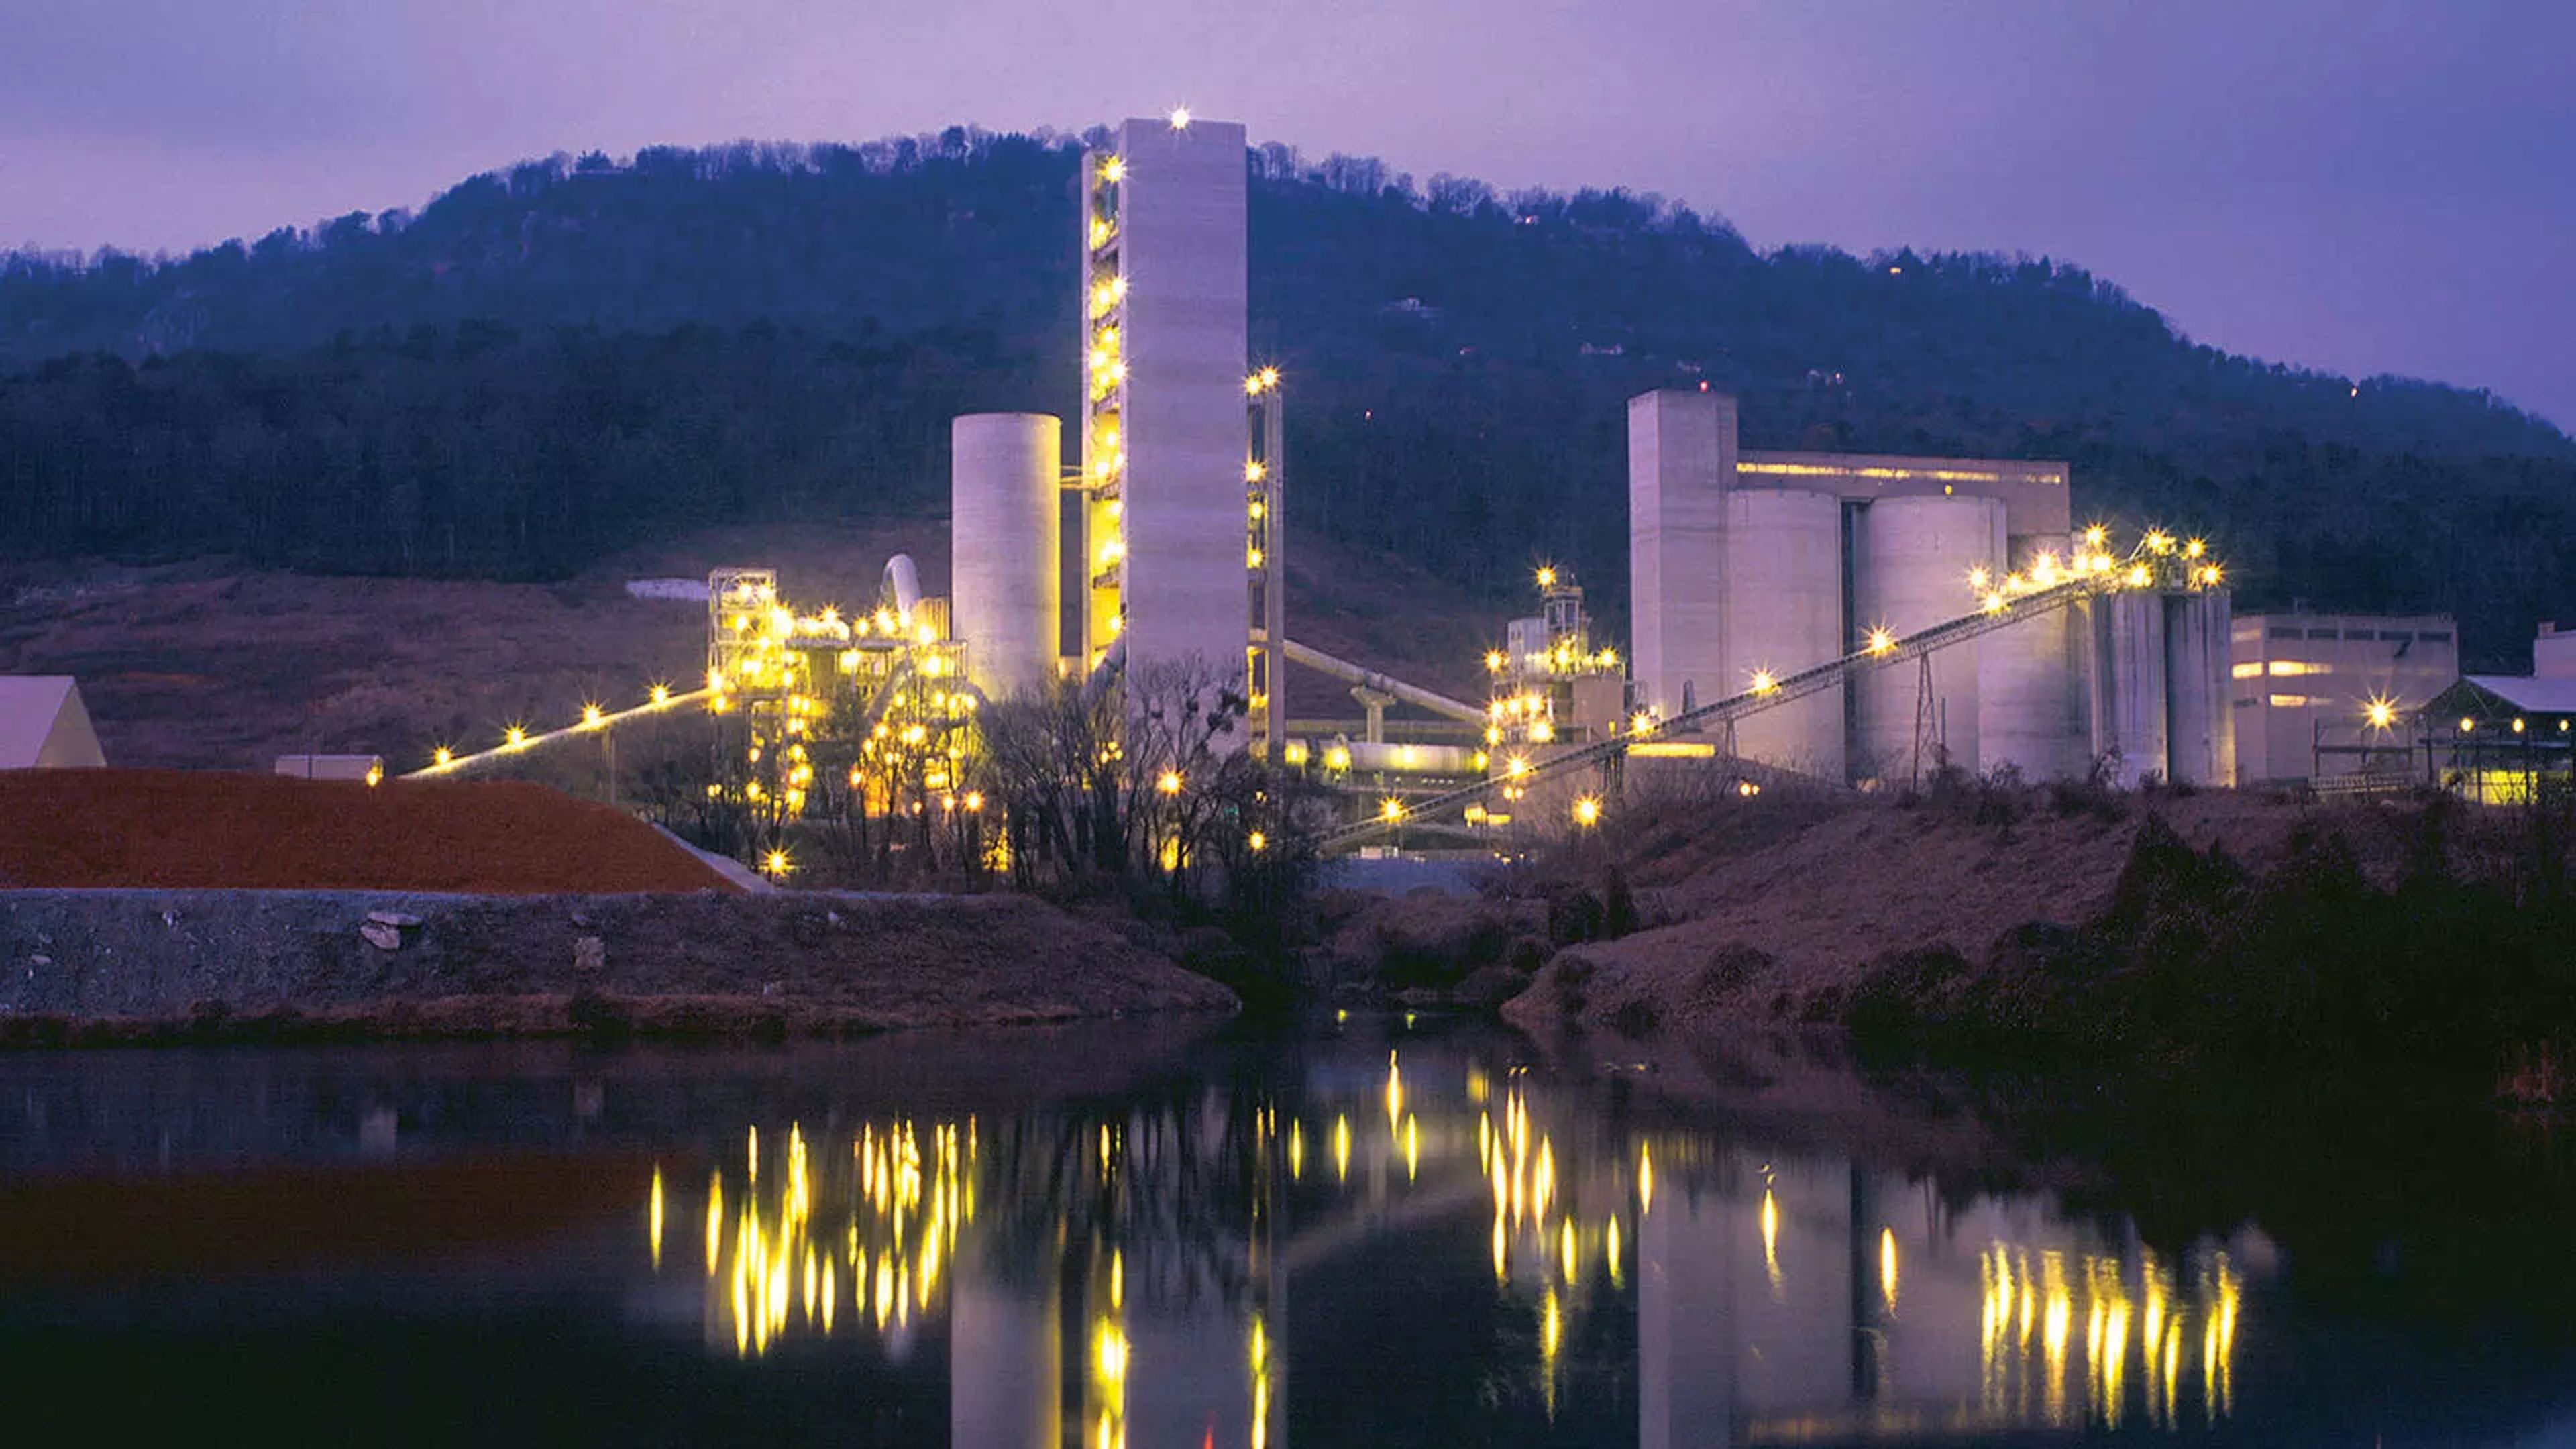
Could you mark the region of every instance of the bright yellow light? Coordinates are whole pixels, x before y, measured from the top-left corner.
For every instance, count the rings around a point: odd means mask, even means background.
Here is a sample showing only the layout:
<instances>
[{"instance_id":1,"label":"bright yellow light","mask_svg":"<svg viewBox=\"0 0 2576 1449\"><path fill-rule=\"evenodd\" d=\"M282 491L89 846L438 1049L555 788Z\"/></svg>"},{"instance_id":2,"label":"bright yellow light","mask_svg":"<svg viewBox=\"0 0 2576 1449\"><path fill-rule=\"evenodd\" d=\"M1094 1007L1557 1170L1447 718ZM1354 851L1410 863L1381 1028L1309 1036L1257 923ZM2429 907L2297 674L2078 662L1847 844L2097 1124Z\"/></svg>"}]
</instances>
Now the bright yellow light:
<instances>
[{"instance_id":1,"label":"bright yellow light","mask_svg":"<svg viewBox=\"0 0 2576 1449\"><path fill-rule=\"evenodd\" d=\"M1166 770L1159 775L1156 782L1156 787L1159 792L1166 795L1178 795L1184 784L1182 776L1176 771Z\"/></svg>"},{"instance_id":2,"label":"bright yellow light","mask_svg":"<svg viewBox=\"0 0 2576 1449\"><path fill-rule=\"evenodd\" d=\"M1601 803L1596 796L1584 795L1576 799L1573 805L1573 818L1578 826L1588 828L1598 824L1601 814Z\"/></svg>"},{"instance_id":3,"label":"bright yellow light","mask_svg":"<svg viewBox=\"0 0 2576 1449\"><path fill-rule=\"evenodd\" d=\"M1248 547L1246 552L1247 566L1254 569L1262 567L1264 556L1262 550L1257 547Z\"/></svg>"},{"instance_id":4,"label":"bright yellow light","mask_svg":"<svg viewBox=\"0 0 2576 1449\"><path fill-rule=\"evenodd\" d=\"M1506 773L1507 777L1516 779L1527 774L1531 768L1530 763L1525 757L1515 756L1506 760Z\"/></svg>"},{"instance_id":5,"label":"bright yellow light","mask_svg":"<svg viewBox=\"0 0 2576 1449\"><path fill-rule=\"evenodd\" d=\"M2151 552L2161 555L2172 552L2174 541L2172 536L2160 530L2149 531L2145 538L2146 545Z\"/></svg>"},{"instance_id":6,"label":"bright yellow light","mask_svg":"<svg viewBox=\"0 0 2576 1449\"><path fill-rule=\"evenodd\" d=\"M2084 540L2087 546L2097 550L2106 546L2108 535L2107 526L2098 523L2089 526L2084 532Z\"/></svg>"},{"instance_id":7,"label":"bright yellow light","mask_svg":"<svg viewBox=\"0 0 2576 1449\"><path fill-rule=\"evenodd\" d=\"M1280 385L1280 374L1276 366L1264 366L1257 375L1264 389L1274 389Z\"/></svg>"},{"instance_id":8,"label":"bright yellow light","mask_svg":"<svg viewBox=\"0 0 2576 1449\"><path fill-rule=\"evenodd\" d=\"M1545 720L1536 720L1531 725L1529 731L1530 739L1536 743L1549 743L1553 741L1554 731L1552 724Z\"/></svg>"},{"instance_id":9,"label":"bright yellow light","mask_svg":"<svg viewBox=\"0 0 2576 1449\"><path fill-rule=\"evenodd\" d=\"M2151 573L2145 564L2132 565L2126 577L2126 582L2133 587L2144 587L2151 581Z\"/></svg>"},{"instance_id":10,"label":"bright yellow light","mask_svg":"<svg viewBox=\"0 0 2576 1449\"><path fill-rule=\"evenodd\" d=\"M1757 694L1764 694L1778 688L1776 680L1770 671L1763 669L1756 669L1751 676L1751 690Z\"/></svg>"},{"instance_id":11,"label":"bright yellow light","mask_svg":"<svg viewBox=\"0 0 2576 1449\"><path fill-rule=\"evenodd\" d=\"M442 768L452 764L454 757L453 752L449 747L441 746L433 750L433 766Z\"/></svg>"},{"instance_id":12,"label":"bright yellow light","mask_svg":"<svg viewBox=\"0 0 2576 1449\"><path fill-rule=\"evenodd\" d=\"M2394 723L2395 711L2393 702L2385 698L2375 697L2368 702L2365 712L2367 721L2373 728L2384 729L2388 728Z\"/></svg>"},{"instance_id":13,"label":"bright yellow light","mask_svg":"<svg viewBox=\"0 0 2576 1449\"><path fill-rule=\"evenodd\" d=\"M671 697L671 689L669 685L657 682L650 689L650 700L653 705L660 706L668 704Z\"/></svg>"},{"instance_id":14,"label":"bright yellow light","mask_svg":"<svg viewBox=\"0 0 2576 1449\"><path fill-rule=\"evenodd\" d=\"M522 747L526 743L527 733L523 726L513 724L505 731L505 747L514 749Z\"/></svg>"},{"instance_id":15,"label":"bright yellow light","mask_svg":"<svg viewBox=\"0 0 2576 1449\"><path fill-rule=\"evenodd\" d=\"M604 717L602 707L595 703L586 703L582 710L582 724L587 728L596 728L601 724Z\"/></svg>"},{"instance_id":16,"label":"bright yellow light","mask_svg":"<svg viewBox=\"0 0 2576 1449\"><path fill-rule=\"evenodd\" d=\"M773 848L763 858L763 871L773 877L783 878L794 870L794 864L788 852L781 848Z\"/></svg>"},{"instance_id":17,"label":"bright yellow light","mask_svg":"<svg viewBox=\"0 0 2576 1449\"><path fill-rule=\"evenodd\" d=\"M1867 641L1868 652L1878 654L1890 651L1895 647L1895 637L1890 629L1881 627L1872 629L1869 633Z\"/></svg>"},{"instance_id":18,"label":"bright yellow light","mask_svg":"<svg viewBox=\"0 0 2576 1449\"><path fill-rule=\"evenodd\" d=\"M1126 170L1125 162L1122 157L1112 155L1103 158L1099 168L1099 175L1103 181L1114 184L1123 180Z\"/></svg>"},{"instance_id":19,"label":"bright yellow light","mask_svg":"<svg viewBox=\"0 0 2576 1449\"><path fill-rule=\"evenodd\" d=\"M1185 107L1179 107L1170 112L1168 119L1172 130L1186 130L1192 119L1190 111Z\"/></svg>"},{"instance_id":20,"label":"bright yellow light","mask_svg":"<svg viewBox=\"0 0 2576 1449\"><path fill-rule=\"evenodd\" d=\"M1504 670L1507 661L1504 653L1499 650L1489 650L1484 657L1485 667L1489 673L1498 674Z\"/></svg>"},{"instance_id":21,"label":"bright yellow light","mask_svg":"<svg viewBox=\"0 0 2576 1449\"><path fill-rule=\"evenodd\" d=\"M1405 813L1403 803L1395 797L1390 796L1383 799L1380 805L1380 817L1382 821L1392 822L1400 820Z\"/></svg>"},{"instance_id":22,"label":"bright yellow light","mask_svg":"<svg viewBox=\"0 0 2576 1449\"><path fill-rule=\"evenodd\" d=\"M2187 541L2184 547L2184 556L2189 559L2200 559L2204 554L2206 549L2205 540L2194 538Z\"/></svg>"},{"instance_id":23,"label":"bright yellow light","mask_svg":"<svg viewBox=\"0 0 2576 1449\"><path fill-rule=\"evenodd\" d=\"M1267 841L1265 833L1257 830L1250 833L1247 840L1247 845L1251 851L1257 853L1266 849Z\"/></svg>"},{"instance_id":24,"label":"bright yellow light","mask_svg":"<svg viewBox=\"0 0 2576 1449\"><path fill-rule=\"evenodd\" d=\"M1263 481L1266 475L1266 466L1258 460L1250 460L1245 464L1244 473L1245 481L1255 483Z\"/></svg>"},{"instance_id":25,"label":"bright yellow light","mask_svg":"<svg viewBox=\"0 0 2576 1449\"><path fill-rule=\"evenodd\" d=\"M1258 396L1264 391L1264 385L1260 375L1257 372L1246 377L1245 382L1245 389L1247 396Z\"/></svg>"},{"instance_id":26,"label":"bright yellow light","mask_svg":"<svg viewBox=\"0 0 2576 1449\"><path fill-rule=\"evenodd\" d=\"M1543 566L1536 571L1536 578L1537 586L1542 589L1551 589L1556 586L1557 578L1557 572L1553 567Z\"/></svg>"},{"instance_id":27,"label":"bright yellow light","mask_svg":"<svg viewBox=\"0 0 2576 1449\"><path fill-rule=\"evenodd\" d=\"M1651 714L1641 711L1632 716L1630 726L1632 735L1644 735L1652 732L1654 724Z\"/></svg>"},{"instance_id":28,"label":"bright yellow light","mask_svg":"<svg viewBox=\"0 0 2576 1449\"><path fill-rule=\"evenodd\" d=\"M1990 592L1985 596L1982 606L1983 612L1991 614L2003 612L2007 606L2006 596L2000 592Z\"/></svg>"},{"instance_id":29,"label":"bright yellow light","mask_svg":"<svg viewBox=\"0 0 2576 1449\"><path fill-rule=\"evenodd\" d=\"M1982 591L1988 589L1991 579L1990 571L1983 566L1970 568L1967 575L1967 582L1972 589Z\"/></svg>"}]
</instances>

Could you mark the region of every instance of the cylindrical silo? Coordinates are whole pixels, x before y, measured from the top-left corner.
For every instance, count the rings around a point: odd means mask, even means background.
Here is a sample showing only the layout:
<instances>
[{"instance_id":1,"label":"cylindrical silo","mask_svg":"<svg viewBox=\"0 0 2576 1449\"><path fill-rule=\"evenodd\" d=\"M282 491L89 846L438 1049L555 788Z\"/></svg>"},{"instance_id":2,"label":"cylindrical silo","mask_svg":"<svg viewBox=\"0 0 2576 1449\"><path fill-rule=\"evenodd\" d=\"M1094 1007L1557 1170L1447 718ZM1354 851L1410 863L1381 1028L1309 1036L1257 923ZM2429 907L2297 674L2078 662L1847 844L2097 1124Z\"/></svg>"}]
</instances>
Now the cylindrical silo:
<instances>
[{"instance_id":1,"label":"cylindrical silo","mask_svg":"<svg viewBox=\"0 0 2576 1449\"><path fill-rule=\"evenodd\" d=\"M1842 650L1841 502L1834 496L1806 490L1732 489L1727 500L1723 571L1726 582L1721 678L1689 681L1697 703L1705 704L1746 691L1758 670L1779 679L1841 656ZM1744 720L1735 729L1736 750L1743 757L1841 782L1844 778L1843 692L1839 685Z\"/></svg>"},{"instance_id":2,"label":"cylindrical silo","mask_svg":"<svg viewBox=\"0 0 2576 1449\"><path fill-rule=\"evenodd\" d=\"M1863 642L1871 630L1883 628L1900 637L1975 611L1978 601L1967 580L1972 569L1994 567L2006 554L2005 511L2000 500L1959 495L1880 498L1859 512L1852 533L1853 636ZM1916 759L1918 732L1943 741L1949 762L1973 773L1980 769L1978 641L1949 645L1930 656L1929 721L1917 719L1923 700L1923 665L1917 662L1869 671L1858 680L1853 721L1853 776L1900 784L1935 765L1929 752Z\"/></svg>"},{"instance_id":3,"label":"cylindrical silo","mask_svg":"<svg viewBox=\"0 0 2576 1449\"><path fill-rule=\"evenodd\" d=\"M2169 766L2172 779L2180 783L2227 786L2235 783L2230 634L2232 611L2228 593L2214 589L2204 592L2166 597L2164 622Z\"/></svg>"},{"instance_id":4,"label":"cylindrical silo","mask_svg":"<svg viewBox=\"0 0 2576 1449\"><path fill-rule=\"evenodd\" d=\"M1978 745L1980 770L1990 772L2009 765L2030 781L2060 778L2082 773L2077 736L2083 713L2082 682L2073 662L2082 657L2080 644L2069 636L2079 623L2077 610L2061 609L2033 615L1978 640ZM2070 557L2068 535L2015 535L2010 541L2008 569L2028 576L2045 561L2052 568L2064 568Z\"/></svg>"},{"instance_id":5,"label":"cylindrical silo","mask_svg":"<svg viewBox=\"0 0 2576 1449\"><path fill-rule=\"evenodd\" d=\"M960 415L952 423L952 622L955 635L966 642L969 676L992 699L1041 688L1053 677L1059 650L1061 577L1059 566L1061 429L1056 417L1027 413Z\"/></svg>"},{"instance_id":6,"label":"cylindrical silo","mask_svg":"<svg viewBox=\"0 0 2576 1449\"><path fill-rule=\"evenodd\" d=\"M2164 778L2168 768L2165 620L2162 598L2153 592L2127 591L2092 601L2092 749L2095 757L2118 762L2113 782L2131 787L2150 777Z\"/></svg>"}]
</instances>

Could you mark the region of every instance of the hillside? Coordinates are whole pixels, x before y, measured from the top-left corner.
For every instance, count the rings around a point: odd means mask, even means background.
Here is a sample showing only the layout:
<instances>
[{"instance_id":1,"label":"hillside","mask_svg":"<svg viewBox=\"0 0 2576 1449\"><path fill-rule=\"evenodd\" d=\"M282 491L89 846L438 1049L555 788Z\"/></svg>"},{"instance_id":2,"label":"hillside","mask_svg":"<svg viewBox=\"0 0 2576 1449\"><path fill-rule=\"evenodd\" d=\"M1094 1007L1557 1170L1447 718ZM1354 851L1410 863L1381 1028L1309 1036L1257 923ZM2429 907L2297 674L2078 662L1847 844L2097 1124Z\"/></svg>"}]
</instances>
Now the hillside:
<instances>
[{"instance_id":1,"label":"hillside","mask_svg":"<svg viewBox=\"0 0 2576 1449\"><path fill-rule=\"evenodd\" d=\"M11 257L0 269L0 553L165 560L221 552L275 568L565 579L617 552L714 525L921 515L944 501L946 418L961 410L1073 408L1072 140L953 131L914 140L553 158L470 179L413 213L358 214L176 259ZM1626 192L1510 194L1337 155L1316 166L1275 145L1251 156L1254 348L1289 375L1296 526L1419 563L1495 600L1541 555L1575 564L1614 614L1625 560L1622 408L1636 390L1705 382L1743 395L1747 444L2067 458L2083 509L2129 523L2185 521L2215 537L2249 607L2292 600L2459 612L2471 656L2511 667L2536 618L2576 616L2576 444L2486 395L2412 381L2318 376L2196 346L2108 282L2051 260L1754 249L1722 222Z\"/></svg>"},{"instance_id":2,"label":"hillside","mask_svg":"<svg viewBox=\"0 0 2576 1449\"><path fill-rule=\"evenodd\" d=\"M0 673L75 674L110 761L118 766L258 770L285 752L380 753L396 773L425 765L434 746L489 746L512 724L559 725L577 718L584 703L636 704L654 680L686 684L705 668L703 607L629 598L622 583L636 577L700 577L717 565L772 565L793 598L846 605L875 599L879 570L889 552L911 552L930 591L946 589L947 531L939 520L891 519L866 525L736 527L698 531L621 553L567 578L546 583L296 574L217 557L162 564L40 563L0 580ZM1463 590L1392 560L1317 541L1291 560L1291 602L1299 640L1474 699L1484 688L1476 660L1498 626ZM1356 717L1346 685L1295 669L1289 689L1297 717ZM597 751L567 750L548 760L546 779L583 794L599 791ZM669 740L641 727L626 741L629 777ZM1398 599L1432 616L1429 625L1400 615Z\"/></svg>"}]
</instances>

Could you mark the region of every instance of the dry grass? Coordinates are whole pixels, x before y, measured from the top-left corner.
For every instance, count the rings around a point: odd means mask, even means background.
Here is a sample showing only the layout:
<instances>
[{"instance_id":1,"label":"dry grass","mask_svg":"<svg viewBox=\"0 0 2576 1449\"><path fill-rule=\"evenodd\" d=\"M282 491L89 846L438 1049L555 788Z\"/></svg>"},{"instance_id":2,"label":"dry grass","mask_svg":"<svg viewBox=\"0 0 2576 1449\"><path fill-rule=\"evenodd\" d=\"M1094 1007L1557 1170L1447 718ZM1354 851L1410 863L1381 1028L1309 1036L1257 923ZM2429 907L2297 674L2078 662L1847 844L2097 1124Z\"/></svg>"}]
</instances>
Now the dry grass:
<instances>
[{"instance_id":1,"label":"dry grass","mask_svg":"<svg viewBox=\"0 0 2576 1449\"><path fill-rule=\"evenodd\" d=\"M934 517L860 525L717 530L637 551L557 585L293 575L204 560L166 566L48 565L16 570L0 601L0 673L75 674L112 764L265 770L277 754L301 751L379 753L398 771L421 763L436 744L489 745L513 722L545 727L572 721L585 701L634 703L654 679L685 683L703 671L703 616L694 605L633 601L622 589L630 577L700 576L716 565L773 565L794 598L851 605L873 601L886 555L910 551L932 593L947 588L946 521ZM1315 542L1292 571L1292 632L1304 642L1427 684L1482 695L1473 675L1484 637L1501 632L1462 592L1389 562L1344 554ZM1356 716L1344 684L1300 671L1291 684L1296 715Z\"/></svg>"}]
</instances>

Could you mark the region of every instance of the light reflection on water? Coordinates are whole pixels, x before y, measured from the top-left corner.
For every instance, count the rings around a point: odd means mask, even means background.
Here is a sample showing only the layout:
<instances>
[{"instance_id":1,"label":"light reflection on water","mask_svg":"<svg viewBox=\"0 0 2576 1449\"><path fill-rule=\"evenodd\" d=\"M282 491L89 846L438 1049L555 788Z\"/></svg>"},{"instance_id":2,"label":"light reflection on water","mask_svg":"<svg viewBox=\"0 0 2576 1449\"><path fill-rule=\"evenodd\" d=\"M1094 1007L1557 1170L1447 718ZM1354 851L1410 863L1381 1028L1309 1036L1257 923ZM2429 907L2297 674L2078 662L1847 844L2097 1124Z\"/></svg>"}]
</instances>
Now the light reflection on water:
<instances>
[{"instance_id":1,"label":"light reflection on water","mask_svg":"<svg viewBox=\"0 0 2576 1449\"><path fill-rule=\"evenodd\" d=\"M1345 1035L1280 1043L1031 1035L946 1044L927 1038L789 1053L138 1055L0 1060L0 1394L22 1394L83 1368L184 1385L182 1425L217 1401L338 1392L368 1414L398 1390L427 1427L488 1424L446 1378L505 1380L490 1397L546 1427L493 1440L929 1444L1090 1449L1338 1444L1962 1442L2107 1433L2284 1442L2325 1396L2300 1376L2333 1359L2342 1328L2297 1318L2279 1256L2260 1232L2151 1244L2119 1218L2066 1212L2046 1195L1985 1192L1756 1137L1723 1120L1643 1110L1602 1085L1552 1082L1513 1040L1354 1022ZM100 1217L102 1184L145 1205Z\"/></svg>"},{"instance_id":2,"label":"light reflection on water","mask_svg":"<svg viewBox=\"0 0 2576 1449\"><path fill-rule=\"evenodd\" d=\"M1086 1444L1118 1449L1135 1421L1204 1427L1198 1443L1276 1444L1297 1398L1296 1343L1273 1338L1294 1281L1363 1239L1486 1212L1492 1294L1527 1326L1526 1389L1547 1421L1569 1389L1567 1357L1597 1315L1621 1318L1640 1443L1690 1442L1693 1426L1733 1423L1750 1442L2003 1429L2210 1425L2229 1416L2244 1274L2220 1244L2199 1244L2177 1265L2020 1199L1946 1203L1924 1185L1827 1157L1785 1158L1711 1134L1665 1128L1617 1130L1517 1073L1497 1084L1477 1060L1396 1048L1366 1095L1345 1075L1252 1085L1102 1115L1034 1113L987 1137L979 1116L874 1118L811 1134L801 1121L745 1123L740 1163L705 1168L704 1319L709 1350L755 1360L796 1339L912 1334L915 1318L945 1326L952 1400L985 1442ZM642 1215L649 1264L665 1258L664 1168L656 1166ZM1308 1182L1302 1155L1309 1122L1332 1143L1330 1178Z\"/></svg>"}]
</instances>

